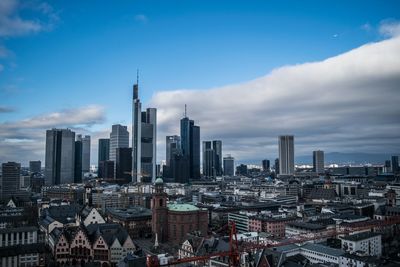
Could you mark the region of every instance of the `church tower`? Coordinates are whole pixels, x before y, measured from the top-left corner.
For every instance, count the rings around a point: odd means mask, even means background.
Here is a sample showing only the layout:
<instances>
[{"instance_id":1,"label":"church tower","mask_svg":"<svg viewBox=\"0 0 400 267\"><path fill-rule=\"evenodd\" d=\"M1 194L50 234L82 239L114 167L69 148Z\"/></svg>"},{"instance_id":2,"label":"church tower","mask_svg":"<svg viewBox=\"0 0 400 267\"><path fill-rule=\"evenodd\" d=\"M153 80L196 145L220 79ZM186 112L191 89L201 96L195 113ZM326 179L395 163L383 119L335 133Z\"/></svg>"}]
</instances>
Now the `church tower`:
<instances>
[{"instance_id":1,"label":"church tower","mask_svg":"<svg viewBox=\"0 0 400 267\"><path fill-rule=\"evenodd\" d=\"M157 234L158 241L162 243L167 241L168 237L168 216L167 199L167 195L164 191L163 185L163 181L161 178L157 178L155 182L155 192L153 196L151 204L152 212L152 227L153 239Z\"/></svg>"}]
</instances>

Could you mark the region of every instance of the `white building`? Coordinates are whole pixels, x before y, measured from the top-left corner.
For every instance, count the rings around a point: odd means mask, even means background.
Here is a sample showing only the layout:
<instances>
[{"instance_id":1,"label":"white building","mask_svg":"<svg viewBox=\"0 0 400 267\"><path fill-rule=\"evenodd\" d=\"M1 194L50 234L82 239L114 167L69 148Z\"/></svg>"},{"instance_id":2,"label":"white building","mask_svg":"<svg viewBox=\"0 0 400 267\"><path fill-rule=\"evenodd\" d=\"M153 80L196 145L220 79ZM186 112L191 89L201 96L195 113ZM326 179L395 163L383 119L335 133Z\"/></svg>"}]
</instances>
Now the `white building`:
<instances>
[{"instance_id":1,"label":"white building","mask_svg":"<svg viewBox=\"0 0 400 267\"><path fill-rule=\"evenodd\" d=\"M365 232L357 234L341 237L342 243L342 249L352 254L353 253L361 254L367 256L375 256L379 257L382 253L382 247L381 234L370 232Z\"/></svg>"}]
</instances>

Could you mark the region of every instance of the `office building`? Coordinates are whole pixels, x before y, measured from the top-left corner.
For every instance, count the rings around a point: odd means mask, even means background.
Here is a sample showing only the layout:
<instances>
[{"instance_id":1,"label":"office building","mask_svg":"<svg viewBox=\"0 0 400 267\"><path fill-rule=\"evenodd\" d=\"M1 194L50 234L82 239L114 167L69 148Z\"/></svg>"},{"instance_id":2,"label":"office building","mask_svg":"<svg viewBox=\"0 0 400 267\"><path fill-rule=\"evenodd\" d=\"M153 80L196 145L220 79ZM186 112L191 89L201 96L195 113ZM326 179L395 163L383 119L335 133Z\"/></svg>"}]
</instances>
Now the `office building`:
<instances>
[{"instance_id":1,"label":"office building","mask_svg":"<svg viewBox=\"0 0 400 267\"><path fill-rule=\"evenodd\" d=\"M294 173L294 136L290 135L285 135L287 136L279 136L279 174L284 175L293 175Z\"/></svg>"},{"instance_id":2,"label":"office building","mask_svg":"<svg viewBox=\"0 0 400 267\"><path fill-rule=\"evenodd\" d=\"M2 199L6 199L10 198L16 194L20 187L20 179L21 167L20 163L13 162L9 162L7 163L3 163L2 166L1 192L1 197Z\"/></svg>"},{"instance_id":3,"label":"office building","mask_svg":"<svg viewBox=\"0 0 400 267\"><path fill-rule=\"evenodd\" d=\"M262 168L264 172L267 171L271 170L270 169L270 161L266 159L265 159L263 160L262 161Z\"/></svg>"},{"instance_id":4,"label":"office building","mask_svg":"<svg viewBox=\"0 0 400 267\"><path fill-rule=\"evenodd\" d=\"M46 184L51 185L68 183L72 183L74 181L74 177L75 140L75 133L69 129L54 129L46 131L46 139L45 170Z\"/></svg>"},{"instance_id":5,"label":"office building","mask_svg":"<svg viewBox=\"0 0 400 267\"><path fill-rule=\"evenodd\" d=\"M275 173L275 174L279 174L279 159L277 158L276 157L274 165Z\"/></svg>"},{"instance_id":6,"label":"office building","mask_svg":"<svg viewBox=\"0 0 400 267\"><path fill-rule=\"evenodd\" d=\"M99 178L108 179L114 179L114 161L106 160L108 161L101 161L98 170L98 176Z\"/></svg>"},{"instance_id":7,"label":"office building","mask_svg":"<svg viewBox=\"0 0 400 267\"><path fill-rule=\"evenodd\" d=\"M100 165L100 161L105 161L109 160L110 146L110 139L106 138L104 138L98 140L98 166Z\"/></svg>"},{"instance_id":8,"label":"office building","mask_svg":"<svg viewBox=\"0 0 400 267\"><path fill-rule=\"evenodd\" d=\"M145 112L141 110L141 103L139 98L138 85L138 81L133 87L132 131L132 182L153 182L156 177L156 136L157 110L154 108L147 108Z\"/></svg>"},{"instance_id":9,"label":"office building","mask_svg":"<svg viewBox=\"0 0 400 267\"><path fill-rule=\"evenodd\" d=\"M234 159L235 158L230 155L227 155L227 156L223 158L223 171L224 175L229 176L234 176L235 174L235 170Z\"/></svg>"},{"instance_id":10,"label":"office building","mask_svg":"<svg viewBox=\"0 0 400 267\"><path fill-rule=\"evenodd\" d=\"M30 161L29 164L29 168L30 174L39 173L41 173L41 161L39 160L37 161Z\"/></svg>"},{"instance_id":11,"label":"office building","mask_svg":"<svg viewBox=\"0 0 400 267\"><path fill-rule=\"evenodd\" d=\"M323 174L324 172L324 151L317 150L319 151L313 151L313 171L317 173L318 174Z\"/></svg>"},{"instance_id":12,"label":"office building","mask_svg":"<svg viewBox=\"0 0 400 267\"><path fill-rule=\"evenodd\" d=\"M218 140L214 140L216 141L203 141L203 175L208 177L212 177L221 176L222 174L222 141Z\"/></svg>"},{"instance_id":13,"label":"office building","mask_svg":"<svg viewBox=\"0 0 400 267\"><path fill-rule=\"evenodd\" d=\"M116 160L116 149L119 148L125 148L129 147L129 133L127 129L127 126L119 125L121 124L115 124L117 125L112 125L112 131L110 134L110 141L109 160L115 162Z\"/></svg>"},{"instance_id":14,"label":"office building","mask_svg":"<svg viewBox=\"0 0 400 267\"><path fill-rule=\"evenodd\" d=\"M399 161L398 156L392 156L391 159L391 167L392 173L396 174L399 173Z\"/></svg>"},{"instance_id":15,"label":"office building","mask_svg":"<svg viewBox=\"0 0 400 267\"><path fill-rule=\"evenodd\" d=\"M166 136L166 166L170 166L171 158L172 160L173 155L179 153L181 149L181 141L180 136L174 135L172 136Z\"/></svg>"},{"instance_id":16,"label":"office building","mask_svg":"<svg viewBox=\"0 0 400 267\"><path fill-rule=\"evenodd\" d=\"M115 178L118 183L123 184L130 183L132 179L131 175L132 171L132 148L117 148L116 153L116 163L115 161L116 174Z\"/></svg>"},{"instance_id":17,"label":"office building","mask_svg":"<svg viewBox=\"0 0 400 267\"><path fill-rule=\"evenodd\" d=\"M75 149L74 168L74 183L81 183L82 181L83 174L82 169L82 155L83 157L82 150L82 140L81 135L77 135L77 138L75 142Z\"/></svg>"},{"instance_id":18,"label":"office building","mask_svg":"<svg viewBox=\"0 0 400 267\"><path fill-rule=\"evenodd\" d=\"M182 155L188 157L189 161L189 173L191 179L200 179L200 127L195 125L194 126L194 121L189 119L186 115L186 110L185 112L185 117L181 119L180 127L181 133L181 145Z\"/></svg>"},{"instance_id":19,"label":"office building","mask_svg":"<svg viewBox=\"0 0 400 267\"><path fill-rule=\"evenodd\" d=\"M78 135L79 138L81 138L82 144L82 174L90 172L90 157L91 143L91 139L89 135L82 136Z\"/></svg>"},{"instance_id":20,"label":"office building","mask_svg":"<svg viewBox=\"0 0 400 267\"><path fill-rule=\"evenodd\" d=\"M168 168L169 172L168 181L178 183L188 183L189 181L190 174L189 167L189 158L186 156L182 155L182 153L175 153L172 158L171 161L170 167Z\"/></svg>"}]
</instances>

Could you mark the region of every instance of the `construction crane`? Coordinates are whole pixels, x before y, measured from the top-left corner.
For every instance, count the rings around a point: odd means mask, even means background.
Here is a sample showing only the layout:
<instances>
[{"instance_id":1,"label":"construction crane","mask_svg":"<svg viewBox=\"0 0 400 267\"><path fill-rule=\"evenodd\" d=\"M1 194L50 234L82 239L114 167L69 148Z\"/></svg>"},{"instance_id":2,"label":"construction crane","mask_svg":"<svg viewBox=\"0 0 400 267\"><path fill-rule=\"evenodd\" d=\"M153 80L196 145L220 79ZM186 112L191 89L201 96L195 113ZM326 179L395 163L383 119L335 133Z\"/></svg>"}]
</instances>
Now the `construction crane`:
<instances>
[{"instance_id":1,"label":"construction crane","mask_svg":"<svg viewBox=\"0 0 400 267\"><path fill-rule=\"evenodd\" d=\"M357 223L354 227L346 227L342 229L333 229L319 233L298 235L284 241L268 244L262 244L250 242L241 242L240 247L237 238L235 221L230 222L229 250L220 252L212 253L207 255L188 257L175 260L166 264L160 264L157 256L149 256L147 259L147 267L151 267L172 266L185 263L204 262L215 258L228 257L229 259L229 266L232 267L240 266L240 258L243 253L253 252L262 249L282 246L297 243L303 243L308 241L324 239L324 238L335 237L342 235L346 235L355 232L368 230L400 224L400 216L394 216L383 221L377 220L368 223L368 222Z\"/></svg>"}]
</instances>

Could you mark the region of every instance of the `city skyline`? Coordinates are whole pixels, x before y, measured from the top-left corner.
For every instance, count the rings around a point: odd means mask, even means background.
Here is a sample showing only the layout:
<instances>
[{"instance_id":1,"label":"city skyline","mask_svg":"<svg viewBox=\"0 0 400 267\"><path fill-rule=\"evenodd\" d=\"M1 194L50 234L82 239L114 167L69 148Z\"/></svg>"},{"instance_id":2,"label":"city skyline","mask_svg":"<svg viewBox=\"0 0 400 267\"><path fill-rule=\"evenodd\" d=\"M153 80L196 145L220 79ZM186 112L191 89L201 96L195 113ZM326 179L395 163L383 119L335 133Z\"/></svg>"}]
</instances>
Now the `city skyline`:
<instances>
[{"instance_id":1,"label":"city skyline","mask_svg":"<svg viewBox=\"0 0 400 267\"><path fill-rule=\"evenodd\" d=\"M310 34L303 38L293 37L302 47L297 54L283 55L294 47L268 50L258 55L262 62L233 70L215 71L212 66L207 71L203 68L199 73L202 78L188 79L187 74L179 69L168 70L169 77L160 74L159 69L147 64L139 56L137 61L130 59L128 68L122 61L120 68L124 71L103 85L101 80L92 79L95 75L80 74L86 81L73 90L62 90L64 86L77 87L73 79L61 80L59 75L48 79L59 83L57 90L50 91L47 83L40 84L40 79L30 85L32 72L22 62L33 59L21 50L22 43L29 41L33 50L39 53L43 48L39 46L42 38L59 38L72 24L70 13L77 8L70 4L60 13L56 4L38 9L21 5L14 1L5 1L18 4L8 7L8 12L0 15L10 20L16 15L27 23L31 22L22 11L29 12L45 25L44 17L53 19L54 28L22 32L17 35L6 31L7 24L0 31L1 74L4 78L0 84L2 101L0 105L0 146L2 162L12 161L21 162L25 167L31 159L44 161L45 130L53 128L69 128L78 133L91 136L91 155L97 155L98 138L108 138L112 124L121 123L131 129L131 118L130 89L135 79L136 68L140 68L144 108L153 107L158 108L157 143L157 163L165 157L165 137L179 132L178 122L182 115L184 103L188 105L188 113L202 129L201 141L218 139L224 142L224 154L232 154L237 162L249 162L258 163L265 158L272 160L277 157L278 147L276 141L276 136L290 134L296 137L296 157L307 155L311 158L313 150L322 150L326 152L397 154L400 149L398 133L400 129L397 85L400 72L400 24L393 11L397 5L393 2L381 7L376 0L365 4L365 14L359 14L351 21L346 21L339 30L329 27L330 22L337 22L339 15L324 19L313 13L308 16L325 27L318 27L318 36L324 29L329 29L329 40ZM137 31L146 31L163 21L173 23L171 18L152 13L145 7L132 10L130 25ZM255 54L246 58L237 46L228 53L213 62L219 66L231 64L223 63L224 59L237 55L237 66L248 62ZM249 8L250 20L242 23L259 31L261 26L256 24L255 18L264 19L264 23L272 19ZM286 40L277 30L268 28L264 33L272 35L269 41L276 45ZM220 23L239 22L235 14L240 7L232 5L232 16L213 20ZM261 9L274 8L283 18L285 14L295 14L293 10L284 11L278 4L263 5L259 3ZM26 75L26 81L21 81L21 88L7 87L12 81ZM118 21L121 35L132 31L123 27L124 21ZM214 14L227 15L219 6L215 6ZM215 32L206 32L204 42L209 42ZM274 56L271 64L267 59L274 53L283 56L280 61ZM213 55L205 43L203 55ZM303 21L299 26L302 33L309 25ZM344 6L339 4L337 9L340 14L346 13ZM191 35L179 28L179 32L190 40ZM281 29L295 25L290 19ZM241 43L246 51L252 47L249 43ZM38 106L44 96L49 104ZM210 17L210 12L200 11L199 15ZM91 164L97 164L97 156L91 156ZM119 8L111 18L122 16ZM78 97L72 93L77 90L84 92ZM327 12L322 6L315 5L322 13ZM239 33L247 36L247 29L240 29ZM186 6L181 9L193 12L192 7ZM174 55L184 56L178 51L172 51ZM81 43L76 48L86 51ZM160 37L164 32L160 30L155 34ZM115 54L112 50L107 52L107 56ZM134 57L136 52L125 54ZM324 47L324 52L315 48ZM171 75L178 70L180 75ZM145 38L141 46L149 41ZM267 44L264 38L260 44ZM44 70L49 66L40 65ZM66 92L75 97L66 96Z\"/></svg>"}]
</instances>

